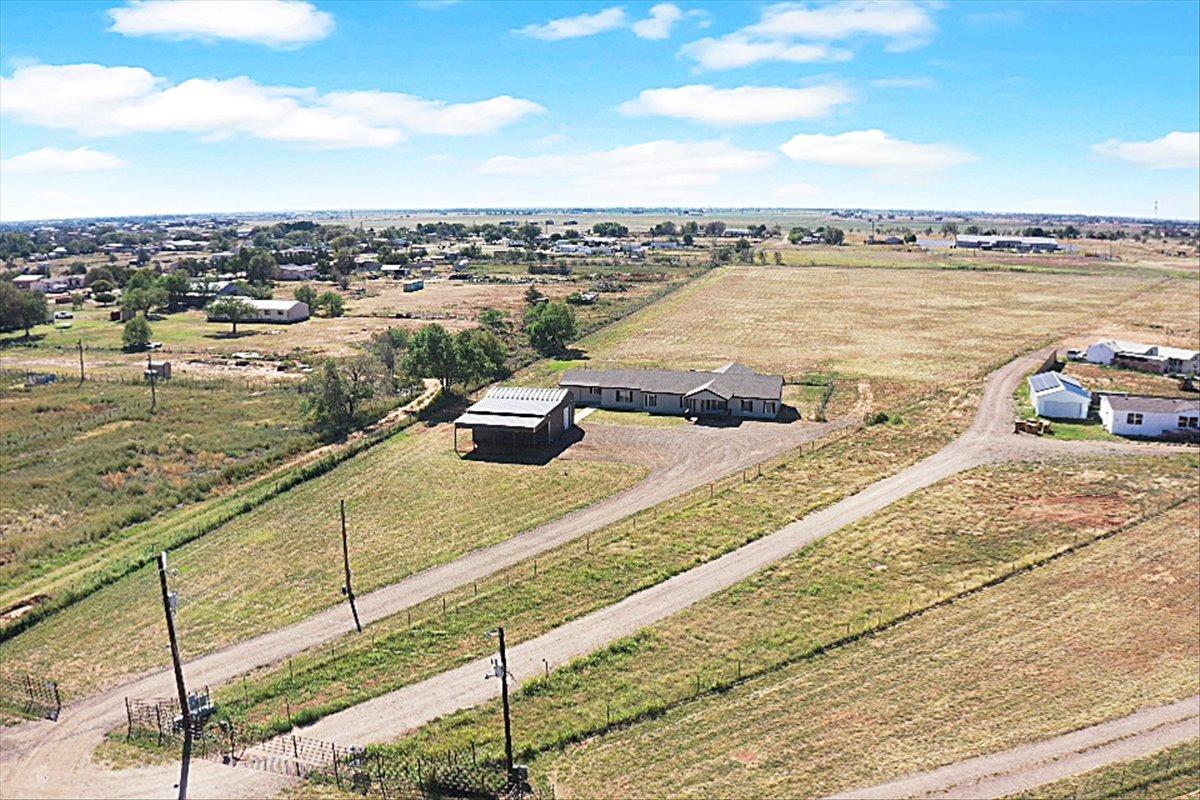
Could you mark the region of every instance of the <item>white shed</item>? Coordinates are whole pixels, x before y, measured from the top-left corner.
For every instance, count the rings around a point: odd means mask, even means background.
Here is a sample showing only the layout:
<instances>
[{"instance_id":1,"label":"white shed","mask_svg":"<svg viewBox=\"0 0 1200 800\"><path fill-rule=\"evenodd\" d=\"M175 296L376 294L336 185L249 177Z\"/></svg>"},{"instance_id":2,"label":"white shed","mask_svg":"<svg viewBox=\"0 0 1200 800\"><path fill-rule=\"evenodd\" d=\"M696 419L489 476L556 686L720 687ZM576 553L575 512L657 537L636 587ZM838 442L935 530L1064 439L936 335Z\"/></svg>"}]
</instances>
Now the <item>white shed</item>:
<instances>
[{"instance_id":1,"label":"white shed","mask_svg":"<svg viewBox=\"0 0 1200 800\"><path fill-rule=\"evenodd\" d=\"M1030 376L1028 379L1032 404L1038 416L1053 419L1087 419L1092 394L1087 390L1073 377L1051 371Z\"/></svg>"},{"instance_id":2,"label":"white shed","mask_svg":"<svg viewBox=\"0 0 1200 800\"><path fill-rule=\"evenodd\" d=\"M1200 399L1105 395L1101 397L1099 415L1104 428L1115 435L1151 438L1160 438L1167 434L1195 436L1200 428Z\"/></svg>"}]
</instances>

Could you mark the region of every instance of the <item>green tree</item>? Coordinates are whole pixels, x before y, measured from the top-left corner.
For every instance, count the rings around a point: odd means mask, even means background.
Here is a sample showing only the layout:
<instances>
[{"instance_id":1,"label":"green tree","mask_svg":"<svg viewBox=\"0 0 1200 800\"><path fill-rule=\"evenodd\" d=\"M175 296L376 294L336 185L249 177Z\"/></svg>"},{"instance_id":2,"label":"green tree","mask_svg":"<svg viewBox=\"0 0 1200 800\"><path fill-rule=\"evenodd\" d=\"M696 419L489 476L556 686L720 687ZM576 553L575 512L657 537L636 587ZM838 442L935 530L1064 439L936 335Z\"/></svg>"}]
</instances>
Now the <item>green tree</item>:
<instances>
[{"instance_id":1,"label":"green tree","mask_svg":"<svg viewBox=\"0 0 1200 800\"><path fill-rule=\"evenodd\" d=\"M628 236L629 232L628 227L613 221L596 223L592 228L592 232L597 236L614 237L623 237Z\"/></svg>"},{"instance_id":2,"label":"green tree","mask_svg":"<svg viewBox=\"0 0 1200 800\"><path fill-rule=\"evenodd\" d=\"M229 321L232 325L232 335L237 336L237 324L253 316L254 308L247 300L239 296L222 296L210 303L206 310L208 321Z\"/></svg>"},{"instance_id":3,"label":"green tree","mask_svg":"<svg viewBox=\"0 0 1200 800\"><path fill-rule=\"evenodd\" d=\"M788 237L789 242L793 244L797 244L812 235L811 229L801 226L797 227L793 227L789 232Z\"/></svg>"},{"instance_id":4,"label":"green tree","mask_svg":"<svg viewBox=\"0 0 1200 800\"><path fill-rule=\"evenodd\" d=\"M511 331L511 324L509 320L508 315L505 311L494 308L485 308L479 313L478 320L481 326L486 329L497 335L504 335Z\"/></svg>"},{"instance_id":5,"label":"green tree","mask_svg":"<svg viewBox=\"0 0 1200 800\"><path fill-rule=\"evenodd\" d=\"M557 302L550 302L531 307L527 312L525 329L531 344L542 354L554 354L561 353L567 343L577 336L577 326L575 314L568 304Z\"/></svg>"},{"instance_id":6,"label":"green tree","mask_svg":"<svg viewBox=\"0 0 1200 800\"><path fill-rule=\"evenodd\" d=\"M317 305L318 297L317 292L308 284L303 284L294 291L294 297L297 301L302 302L309 306L310 310L315 310Z\"/></svg>"},{"instance_id":7,"label":"green tree","mask_svg":"<svg viewBox=\"0 0 1200 800\"><path fill-rule=\"evenodd\" d=\"M345 302L343 297L338 293L331 291L327 291L319 296L316 301L317 306L325 309L327 316L331 318L343 316L345 312Z\"/></svg>"},{"instance_id":8,"label":"green tree","mask_svg":"<svg viewBox=\"0 0 1200 800\"><path fill-rule=\"evenodd\" d=\"M31 327L45 322L48 316L48 307L43 294L20 289L8 281L0 283L0 330L24 330L27 338L31 335Z\"/></svg>"},{"instance_id":9,"label":"green tree","mask_svg":"<svg viewBox=\"0 0 1200 800\"><path fill-rule=\"evenodd\" d=\"M455 345L457 360L457 379L464 383L486 383L504 374L507 351L497 336L490 331L482 328L465 329L455 336Z\"/></svg>"},{"instance_id":10,"label":"green tree","mask_svg":"<svg viewBox=\"0 0 1200 800\"><path fill-rule=\"evenodd\" d=\"M443 326L435 323L420 328L411 338L403 364L405 372L414 377L420 378L431 377L438 379L444 388L449 388L459 377L458 355L454 339Z\"/></svg>"},{"instance_id":11,"label":"green tree","mask_svg":"<svg viewBox=\"0 0 1200 800\"><path fill-rule=\"evenodd\" d=\"M122 339L124 350L128 352L137 352L144 351L149 345L151 338L151 328L143 312L139 312L125 323L122 333Z\"/></svg>"},{"instance_id":12,"label":"green tree","mask_svg":"<svg viewBox=\"0 0 1200 800\"><path fill-rule=\"evenodd\" d=\"M185 306L188 292L190 291L190 283L186 275L177 272L165 275L159 280L159 285L166 294L166 303L169 310L176 310Z\"/></svg>"},{"instance_id":13,"label":"green tree","mask_svg":"<svg viewBox=\"0 0 1200 800\"><path fill-rule=\"evenodd\" d=\"M823 241L827 244L836 245L841 245L844 241L844 231L835 227L826 227L823 232L822 237Z\"/></svg>"},{"instance_id":14,"label":"green tree","mask_svg":"<svg viewBox=\"0 0 1200 800\"><path fill-rule=\"evenodd\" d=\"M306 410L312 419L315 427L325 439L338 438L348 432L352 424L352 419L347 410L347 395L345 383L335 364L331 361L327 361L310 376L307 382L307 398L305 402Z\"/></svg>"},{"instance_id":15,"label":"green tree","mask_svg":"<svg viewBox=\"0 0 1200 800\"><path fill-rule=\"evenodd\" d=\"M256 250L249 258L245 266L246 277L252 284L262 286L271 284L274 280L276 264L275 258L266 250Z\"/></svg>"}]
</instances>

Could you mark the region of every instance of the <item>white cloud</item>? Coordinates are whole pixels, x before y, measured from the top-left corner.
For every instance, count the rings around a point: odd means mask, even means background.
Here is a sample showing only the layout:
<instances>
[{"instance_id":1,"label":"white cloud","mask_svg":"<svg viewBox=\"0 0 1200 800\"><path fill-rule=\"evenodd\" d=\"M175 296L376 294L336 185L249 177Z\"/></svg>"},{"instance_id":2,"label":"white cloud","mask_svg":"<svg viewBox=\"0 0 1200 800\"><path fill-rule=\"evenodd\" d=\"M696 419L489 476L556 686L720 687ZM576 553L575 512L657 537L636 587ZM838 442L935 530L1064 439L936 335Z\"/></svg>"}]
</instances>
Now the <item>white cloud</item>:
<instances>
[{"instance_id":1,"label":"white cloud","mask_svg":"<svg viewBox=\"0 0 1200 800\"><path fill-rule=\"evenodd\" d=\"M505 155L492 158L482 164L480 170L483 174L531 179L541 187L529 194L545 193L547 182L558 192L565 180L578 197L591 197L595 203L644 203L648 200L681 199L695 196L695 190L716 185L722 176L753 172L769 166L775 159L771 152L741 149L723 140L692 142L669 140L659 140L602 151L522 157Z\"/></svg>"},{"instance_id":2,"label":"white cloud","mask_svg":"<svg viewBox=\"0 0 1200 800\"><path fill-rule=\"evenodd\" d=\"M297 47L326 38L335 27L332 14L319 10L311 3L298 0L130 0L125 6L109 9L108 13L112 21L110 30L128 36L155 36L173 39L210 41L222 39L263 44L271 47L283 49Z\"/></svg>"},{"instance_id":3,"label":"white cloud","mask_svg":"<svg viewBox=\"0 0 1200 800\"><path fill-rule=\"evenodd\" d=\"M841 40L866 36L888 39L887 49L896 52L908 50L927 44L937 30L927 6L908 0L845 0L816 7L806 3L780 3L765 8L759 22L745 29L749 34L772 38L792 37L813 40Z\"/></svg>"},{"instance_id":4,"label":"white cloud","mask_svg":"<svg viewBox=\"0 0 1200 800\"><path fill-rule=\"evenodd\" d=\"M16 173L36 173L59 172L70 173L100 171L124 168L128 164L116 155L83 147L71 150L47 147L9 158L2 163L5 171Z\"/></svg>"},{"instance_id":5,"label":"white cloud","mask_svg":"<svg viewBox=\"0 0 1200 800\"><path fill-rule=\"evenodd\" d=\"M584 13L574 17L556 19L540 25L532 24L519 29L518 33L542 40L553 41L590 36L625 26L627 22L626 13L622 7L612 7L593 14Z\"/></svg>"},{"instance_id":6,"label":"white cloud","mask_svg":"<svg viewBox=\"0 0 1200 800\"><path fill-rule=\"evenodd\" d=\"M972 154L947 144L921 144L893 138L878 129L851 131L835 135L815 134L798 134L780 146L780 150L793 161L848 167L875 169L891 174L925 172L958 166L977 160Z\"/></svg>"},{"instance_id":7,"label":"white cloud","mask_svg":"<svg viewBox=\"0 0 1200 800\"><path fill-rule=\"evenodd\" d=\"M892 89L910 89L931 90L936 89L940 86L936 80L926 77L892 77L871 80L871 85L877 88Z\"/></svg>"},{"instance_id":8,"label":"white cloud","mask_svg":"<svg viewBox=\"0 0 1200 800\"><path fill-rule=\"evenodd\" d=\"M778 61L794 63L806 63L849 60L853 56L850 51L814 43L795 43L778 40L756 40L739 33L735 33L718 38L707 37L684 45L680 50L680 54L693 59L704 69L721 70L743 67L766 61Z\"/></svg>"},{"instance_id":9,"label":"white cloud","mask_svg":"<svg viewBox=\"0 0 1200 800\"><path fill-rule=\"evenodd\" d=\"M1100 155L1126 161L1141 167L1152 169L1200 169L1200 132L1173 131L1158 139L1149 141L1126 141L1118 139L1111 139L1093 146L1091 150Z\"/></svg>"},{"instance_id":10,"label":"white cloud","mask_svg":"<svg viewBox=\"0 0 1200 800\"><path fill-rule=\"evenodd\" d=\"M546 112L544 107L532 101L504 95L477 102L450 104L401 93L379 91L332 92L323 98L322 103L327 108L352 114L357 118L375 124L402 126L413 133L454 136L478 134L492 132L525 116Z\"/></svg>"},{"instance_id":11,"label":"white cloud","mask_svg":"<svg viewBox=\"0 0 1200 800\"><path fill-rule=\"evenodd\" d=\"M534 102L503 96L474 103L450 104L389 92L350 92L322 95L312 89L260 84L245 76L225 80L191 79L174 85L142 68L80 64L59 66L39 65L17 69L11 78L0 78L0 113L32 125L74 131L87 136L106 136L148 132L187 132L215 140L240 135L327 148L386 147L404 140L407 133L453 135L489 132L528 113L543 110Z\"/></svg>"},{"instance_id":12,"label":"white cloud","mask_svg":"<svg viewBox=\"0 0 1200 800\"><path fill-rule=\"evenodd\" d=\"M848 90L839 85L820 85L801 88L745 86L731 89L720 89L710 85L697 84L673 88L650 89L642 91L637 99L628 101L619 106L621 113L628 115L656 115L687 119L717 125L738 125L772 123L786 120L819 118L826 115L836 106L850 101L853 97Z\"/></svg>"},{"instance_id":13,"label":"white cloud","mask_svg":"<svg viewBox=\"0 0 1200 800\"><path fill-rule=\"evenodd\" d=\"M830 47L831 42L874 37L886 40L886 49L895 53L926 45L937 31L930 10L936 5L908 0L843 0L816 6L808 3L783 2L768 6L763 11L758 22L719 38L706 38L685 45L679 53L697 61L702 68L713 70L737 68L765 61L781 61L802 63L820 61L845 61L853 56L848 49Z\"/></svg>"},{"instance_id":14,"label":"white cloud","mask_svg":"<svg viewBox=\"0 0 1200 800\"><path fill-rule=\"evenodd\" d=\"M660 3L651 7L649 17L633 24L632 29L635 35L641 38L651 40L660 40L669 38L674 24L682 20L685 16L679 7L671 3Z\"/></svg>"}]
</instances>

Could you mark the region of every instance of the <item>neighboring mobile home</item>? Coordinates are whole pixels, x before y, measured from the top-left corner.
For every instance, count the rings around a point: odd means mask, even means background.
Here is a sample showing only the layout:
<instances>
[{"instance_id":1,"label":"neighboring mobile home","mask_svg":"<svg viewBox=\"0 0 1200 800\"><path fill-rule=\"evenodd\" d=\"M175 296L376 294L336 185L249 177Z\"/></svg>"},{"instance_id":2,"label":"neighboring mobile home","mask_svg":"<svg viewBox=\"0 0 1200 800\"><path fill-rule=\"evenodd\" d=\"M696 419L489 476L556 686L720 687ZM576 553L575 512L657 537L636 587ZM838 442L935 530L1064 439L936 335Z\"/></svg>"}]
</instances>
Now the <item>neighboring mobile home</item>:
<instances>
[{"instance_id":1,"label":"neighboring mobile home","mask_svg":"<svg viewBox=\"0 0 1200 800\"><path fill-rule=\"evenodd\" d=\"M1086 349L1085 358L1088 362L1103 365L1116 365L1153 373L1195 375L1200 373L1200 351L1159 345L1149 345L1136 342L1113 340L1105 340L1091 345Z\"/></svg>"},{"instance_id":2,"label":"neighboring mobile home","mask_svg":"<svg viewBox=\"0 0 1200 800\"><path fill-rule=\"evenodd\" d=\"M1105 429L1116 435L1146 438L1179 438L1200 439L1200 399L1112 395L1103 395L1100 400L1099 416Z\"/></svg>"}]
</instances>

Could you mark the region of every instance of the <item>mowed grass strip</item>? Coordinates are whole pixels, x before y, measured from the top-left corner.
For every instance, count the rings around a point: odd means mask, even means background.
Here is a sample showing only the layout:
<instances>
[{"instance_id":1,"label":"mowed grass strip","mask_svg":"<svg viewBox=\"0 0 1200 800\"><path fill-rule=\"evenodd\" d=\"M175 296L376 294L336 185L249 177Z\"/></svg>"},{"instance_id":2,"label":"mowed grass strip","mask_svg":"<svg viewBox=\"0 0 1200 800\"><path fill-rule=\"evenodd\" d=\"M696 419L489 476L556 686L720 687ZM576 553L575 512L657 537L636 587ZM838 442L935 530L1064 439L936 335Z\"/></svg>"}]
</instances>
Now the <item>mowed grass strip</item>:
<instances>
[{"instance_id":1,"label":"mowed grass strip","mask_svg":"<svg viewBox=\"0 0 1200 800\"><path fill-rule=\"evenodd\" d=\"M633 485L646 474L646 469L618 463L554 462L541 467L462 460L453 453L448 425L403 432L314 479L245 513L170 555L182 601L178 621L185 657L191 658L245 638L286 625L341 601L342 563L338 502L346 499L356 589L360 594L540 525ZM156 606L157 577L149 566L85 599L0 646L0 657L14 669L53 676L75 698L118 678L168 663L162 644L161 609Z\"/></svg>"},{"instance_id":2,"label":"mowed grass strip","mask_svg":"<svg viewBox=\"0 0 1200 800\"><path fill-rule=\"evenodd\" d=\"M494 644L479 635L503 620L510 642L528 639L716 557L849 495L939 449L969 418L975 398L965 391L936 400L924 399L905 409L910 423L867 427L835 440L787 454L748 474L750 481L735 475L712 490L704 487L623 521L491 577L368 627L364 636L349 635L222 687L217 696L224 712L238 724L278 731L289 729L289 721L302 724L486 654Z\"/></svg>"},{"instance_id":3,"label":"mowed grass strip","mask_svg":"<svg viewBox=\"0 0 1200 800\"><path fill-rule=\"evenodd\" d=\"M981 754L997 752L1184 697L1196 691L1199 542L1193 523L1200 506L1191 502L1084 550L855 644L673 710L659 718L547 757L538 769L562 797L637 796L814 796L878 783Z\"/></svg>"},{"instance_id":4,"label":"mowed grass strip","mask_svg":"<svg viewBox=\"0 0 1200 800\"><path fill-rule=\"evenodd\" d=\"M1107 534L1194 494L1195 458L1173 459L1102 459L1074 466L998 466L978 469L930 487L764 570L742 583L608 648L525 685L514 702L514 721L523 758L541 758L626 723L665 714L699 694L722 689L747 676L800 669L826 646L996 579L1062 550ZM737 767L726 755L749 738L732 729L761 724L781 736L804 722L802 704L785 713L728 715L721 735L726 756L711 763L686 764L679 782L672 781L670 746L655 754L629 753L626 772L647 759L646 772L662 769L643 784L607 763L609 777L622 775L609 789L588 780L564 782L577 794L671 795L689 789L687 770L711 768L717 776ZM431 752L472 742L493 756L501 752L497 703L447 716L388 748L398 753ZM744 776L729 783L699 784L698 793L805 796L831 789L833 785L798 785L786 791L771 783L732 789ZM808 755L763 753L752 758L758 765L808 762ZM796 735L797 744L827 735L818 729ZM1172 511L1168 530L1187 517ZM898 703L894 712L902 719L912 712ZM653 731L653 722L634 729ZM1162 642L1178 642L1178 632ZM804 685L827 681L823 675Z\"/></svg>"},{"instance_id":5,"label":"mowed grass strip","mask_svg":"<svg viewBox=\"0 0 1200 800\"><path fill-rule=\"evenodd\" d=\"M71 560L76 550L109 537L170 507L203 499L213 491L243 479L316 442L300 409L302 400L295 387L280 386L251 389L236 381L173 381L161 388L157 410L151 414L148 387L95 381L24 387L22 373L4 372L0 374L0 415L3 419L0 447L4 475L0 503L0 591L14 588L52 566Z\"/></svg>"},{"instance_id":6,"label":"mowed grass strip","mask_svg":"<svg viewBox=\"0 0 1200 800\"><path fill-rule=\"evenodd\" d=\"M1156 800L1171 800L1200 796L1200 737L1143 757L1111 765L1038 787L1028 792L1009 796L1017 800L1115 800L1134 797Z\"/></svg>"},{"instance_id":7,"label":"mowed grass strip","mask_svg":"<svg viewBox=\"0 0 1200 800\"><path fill-rule=\"evenodd\" d=\"M726 267L712 271L658 303L579 341L576 346L587 354L589 360L567 365L601 369L611 365L710 369L731 360L789 377L829 369L844 376L942 384L977 375L981 365L995 364L1020 351L1061 337L1081 324L1101 317L1162 282L1129 278L925 270L872 270L824 268ZM528 382L551 382L559 377L553 363L539 366L526 376ZM1181 282L1173 291L1194 291L1194 284Z\"/></svg>"}]
</instances>

